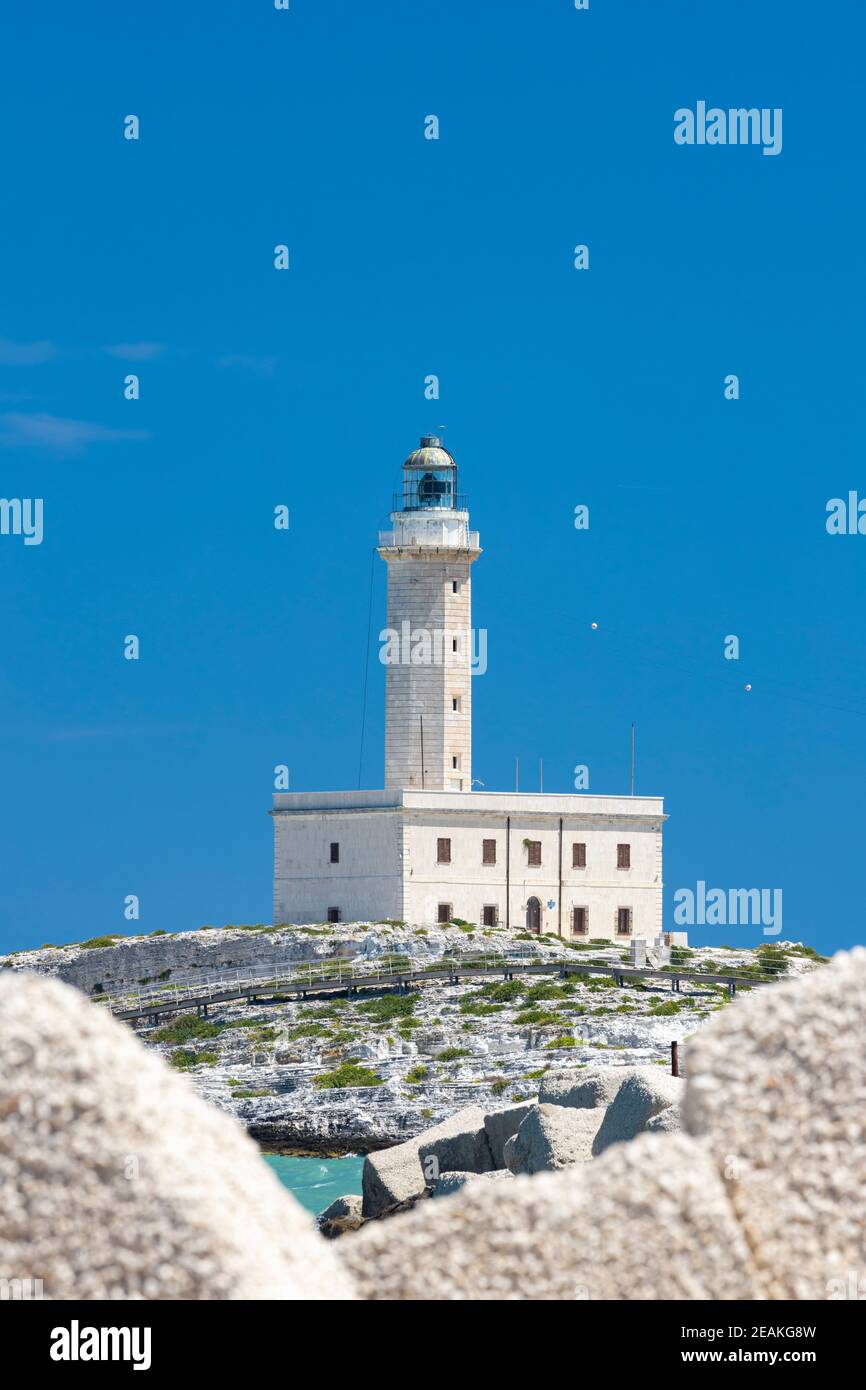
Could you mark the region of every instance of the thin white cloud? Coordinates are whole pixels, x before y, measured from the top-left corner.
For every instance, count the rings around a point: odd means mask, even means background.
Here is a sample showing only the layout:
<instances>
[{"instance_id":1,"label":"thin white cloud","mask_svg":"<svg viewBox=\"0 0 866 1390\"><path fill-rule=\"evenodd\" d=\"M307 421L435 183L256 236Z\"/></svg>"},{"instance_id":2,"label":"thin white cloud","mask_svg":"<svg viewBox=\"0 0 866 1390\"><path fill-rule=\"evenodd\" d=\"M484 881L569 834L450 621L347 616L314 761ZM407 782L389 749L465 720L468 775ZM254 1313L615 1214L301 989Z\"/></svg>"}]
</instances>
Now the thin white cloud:
<instances>
[{"instance_id":1,"label":"thin white cloud","mask_svg":"<svg viewBox=\"0 0 866 1390\"><path fill-rule=\"evenodd\" d=\"M34 446L69 454L80 453L88 444L143 440L151 437L147 431L111 428L92 422L64 418L45 413L28 413L11 411L0 414L0 445L7 447Z\"/></svg>"},{"instance_id":2,"label":"thin white cloud","mask_svg":"<svg viewBox=\"0 0 866 1390\"><path fill-rule=\"evenodd\" d=\"M133 361L152 361L165 351L165 345L159 342L145 341L137 341L103 346L102 351L112 357Z\"/></svg>"},{"instance_id":3,"label":"thin white cloud","mask_svg":"<svg viewBox=\"0 0 866 1390\"><path fill-rule=\"evenodd\" d=\"M281 359L275 355L260 355L237 353L224 355L217 360L217 366L221 368L232 368L246 370L260 375L272 377Z\"/></svg>"},{"instance_id":4,"label":"thin white cloud","mask_svg":"<svg viewBox=\"0 0 866 1390\"><path fill-rule=\"evenodd\" d=\"M53 360L58 353L55 344L46 340L35 341L30 343L19 343L7 338L0 338L0 365L13 366L28 365L38 365Z\"/></svg>"}]
</instances>

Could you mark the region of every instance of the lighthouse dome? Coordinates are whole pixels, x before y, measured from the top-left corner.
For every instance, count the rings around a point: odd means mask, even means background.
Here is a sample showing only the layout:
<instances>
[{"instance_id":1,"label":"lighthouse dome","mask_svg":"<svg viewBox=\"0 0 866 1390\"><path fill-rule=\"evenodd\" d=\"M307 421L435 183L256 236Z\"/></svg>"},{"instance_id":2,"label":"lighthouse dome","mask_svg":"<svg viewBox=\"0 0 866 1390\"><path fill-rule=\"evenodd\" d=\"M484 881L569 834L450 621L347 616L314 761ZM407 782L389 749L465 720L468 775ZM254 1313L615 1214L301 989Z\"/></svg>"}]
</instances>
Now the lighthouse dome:
<instances>
[{"instance_id":1,"label":"lighthouse dome","mask_svg":"<svg viewBox=\"0 0 866 1390\"><path fill-rule=\"evenodd\" d=\"M446 450L437 436L431 435L426 435L421 438L419 447L409 454L404 463L404 469L423 471L429 470L437 472L444 469L456 468L456 463L451 454Z\"/></svg>"}]
</instances>

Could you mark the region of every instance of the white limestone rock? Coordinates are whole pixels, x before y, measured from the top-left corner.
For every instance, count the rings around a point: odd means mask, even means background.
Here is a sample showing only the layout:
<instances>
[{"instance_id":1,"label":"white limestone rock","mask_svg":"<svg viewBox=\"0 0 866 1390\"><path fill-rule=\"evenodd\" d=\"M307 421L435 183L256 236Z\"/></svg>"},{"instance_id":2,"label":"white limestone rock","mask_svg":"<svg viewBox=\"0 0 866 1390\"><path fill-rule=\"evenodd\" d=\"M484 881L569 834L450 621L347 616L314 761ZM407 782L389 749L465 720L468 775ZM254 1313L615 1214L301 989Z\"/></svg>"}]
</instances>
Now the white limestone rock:
<instances>
[{"instance_id":1,"label":"white limestone rock","mask_svg":"<svg viewBox=\"0 0 866 1390\"><path fill-rule=\"evenodd\" d=\"M505 1145L505 1161L510 1171L516 1175L528 1175L560 1169L574 1164L587 1163L592 1159L592 1144L603 1118L602 1110L582 1110L545 1104L532 1106L513 1138Z\"/></svg>"},{"instance_id":2,"label":"white limestone rock","mask_svg":"<svg viewBox=\"0 0 866 1390\"><path fill-rule=\"evenodd\" d=\"M485 1127L485 1113L477 1106L469 1106L457 1112L441 1123L419 1136L418 1151L423 1173L430 1180L445 1172L488 1172L495 1166Z\"/></svg>"},{"instance_id":3,"label":"white limestone rock","mask_svg":"<svg viewBox=\"0 0 866 1390\"><path fill-rule=\"evenodd\" d=\"M487 1113L484 1117L484 1125L495 1168L502 1169L506 1167L503 1151L505 1143L516 1134L520 1125L537 1102L532 1100L515 1106L506 1107Z\"/></svg>"},{"instance_id":4,"label":"white limestone rock","mask_svg":"<svg viewBox=\"0 0 866 1390\"><path fill-rule=\"evenodd\" d=\"M548 1073L541 1079L539 1086L539 1102L561 1106L590 1109L607 1106L614 1098L623 1082L635 1069L618 1066L574 1068Z\"/></svg>"},{"instance_id":5,"label":"white limestone rock","mask_svg":"<svg viewBox=\"0 0 866 1390\"><path fill-rule=\"evenodd\" d=\"M333 1239L349 1231L357 1230L363 1222L362 1207L362 1196L354 1194L349 1194L336 1199L323 1211L319 1214L317 1219L319 1230L326 1238Z\"/></svg>"},{"instance_id":6,"label":"white limestone rock","mask_svg":"<svg viewBox=\"0 0 866 1390\"><path fill-rule=\"evenodd\" d=\"M362 1211L365 1219L377 1218L396 1206L422 1197L426 1190L426 1181L421 1166L418 1149L418 1138L366 1155L362 1174Z\"/></svg>"},{"instance_id":7,"label":"white limestone rock","mask_svg":"<svg viewBox=\"0 0 866 1390\"><path fill-rule=\"evenodd\" d=\"M612 1145L633 1139L644 1130L649 1120L662 1110L681 1100L685 1085L684 1080L658 1069L642 1068L633 1071L622 1084L607 1109L593 1145L593 1153L599 1155Z\"/></svg>"},{"instance_id":8,"label":"white limestone rock","mask_svg":"<svg viewBox=\"0 0 866 1390\"><path fill-rule=\"evenodd\" d=\"M704 1035L689 1041L684 1119L690 1134L704 1135L726 1183L729 1198L752 1248L764 1297L775 1299L818 1299L845 1297L851 1270L862 1272L866 1264L866 949L858 948L798 980L753 991L719 1014Z\"/></svg>"},{"instance_id":9,"label":"white limestone rock","mask_svg":"<svg viewBox=\"0 0 866 1390\"><path fill-rule=\"evenodd\" d=\"M444 1173L434 1182L432 1194L434 1198L450 1195L461 1190L468 1185L483 1184L505 1180L511 1181L513 1175L505 1169L489 1171L485 1173L461 1172L450 1172Z\"/></svg>"},{"instance_id":10,"label":"white limestone rock","mask_svg":"<svg viewBox=\"0 0 866 1390\"><path fill-rule=\"evenodd\" d=\"M680 1105L672 1105L665 1108L647 1122L644 1128L645 1133L680 1133L683 1129L681 1109Z\"/></svg>"},{"instance_id":11,"label":"white limestone rock","mask_svg":"<svg viewBox=\"0 0 866 1390\"><path fill-rule=\"evenodd\" d=\"M282 1186L236 1123L197 1097L187 1081L142 1047L129 1030L69 986L22 973L0 975L0 1275L41 1278L47 1299L347 1299L353 1297L352 1283L331 1249L317 1233L312 1219Z\"/></svg>"},{"instance_id":12,"label":"white limestone rock","mask_svg":"<svg viewBox=\"0 0 866 1390\"><path fill-rule=\"evenodd\" d=\"M748 1299L756 1297L748 1246L733 1216L713 1160L701 1140L672 1136L641 1136L629 1145L617 1145L596 1162L506 1183L475 1182L446 1201L429 1201L385 1222L368 1225L339 1247L366 1300L645 1300Z\"/></svg>"}]
</instances>

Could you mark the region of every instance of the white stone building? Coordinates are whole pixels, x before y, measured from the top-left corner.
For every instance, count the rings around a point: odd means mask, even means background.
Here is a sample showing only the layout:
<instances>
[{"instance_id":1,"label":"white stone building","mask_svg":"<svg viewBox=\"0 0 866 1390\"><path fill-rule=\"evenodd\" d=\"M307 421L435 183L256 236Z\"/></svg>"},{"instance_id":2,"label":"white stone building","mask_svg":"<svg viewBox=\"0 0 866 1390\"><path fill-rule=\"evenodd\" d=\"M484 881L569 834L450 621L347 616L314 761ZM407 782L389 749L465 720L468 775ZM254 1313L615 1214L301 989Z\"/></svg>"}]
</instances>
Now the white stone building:
<instances>
[{"instance_id":1,"label":"white stone building","mask_svg":"<svg viewBox=\"0 0 866 1390\"><path fill-rule=\"evenodd\" d=\"M272 812L275 832L274 923L394 919L417 925L456 918L474 923L604 939L655 938L662 931L662 798L650 797L487 792L473 790L471 763L471 672L485 660L471 627L471 566L481 553L477 532L470 531L468 512L458 493L456 462L437 440L427 436L405 462L403 495L395 500L391 531L380 534L379 553L388 565L388 627L383 638L386 669L385 791L276 793Z\"/></svg>"}]
</instances>

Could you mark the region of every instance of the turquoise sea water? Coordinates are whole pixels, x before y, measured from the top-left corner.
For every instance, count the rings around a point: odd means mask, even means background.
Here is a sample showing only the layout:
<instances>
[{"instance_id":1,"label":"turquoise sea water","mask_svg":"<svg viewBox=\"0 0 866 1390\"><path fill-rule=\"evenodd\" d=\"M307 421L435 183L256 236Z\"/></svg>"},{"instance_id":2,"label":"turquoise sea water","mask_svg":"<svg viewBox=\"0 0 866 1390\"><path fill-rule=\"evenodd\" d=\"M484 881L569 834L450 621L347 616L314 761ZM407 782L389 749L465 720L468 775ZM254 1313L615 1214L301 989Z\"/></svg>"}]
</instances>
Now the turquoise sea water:
<instances>
[{"instance_id":1,"label":"turquoise sea water","mask_svg":"<svg viewBox=\"0 0 866 1390\"><path fill-rule=\"evenodd\" d=\"M265 1155L265 1160L273 1169L281 1181L308 1211L318 1214L338 1197L349 1194L360 1194L364 1157L317 1158Z\"/></svg>"}]
</instances>

